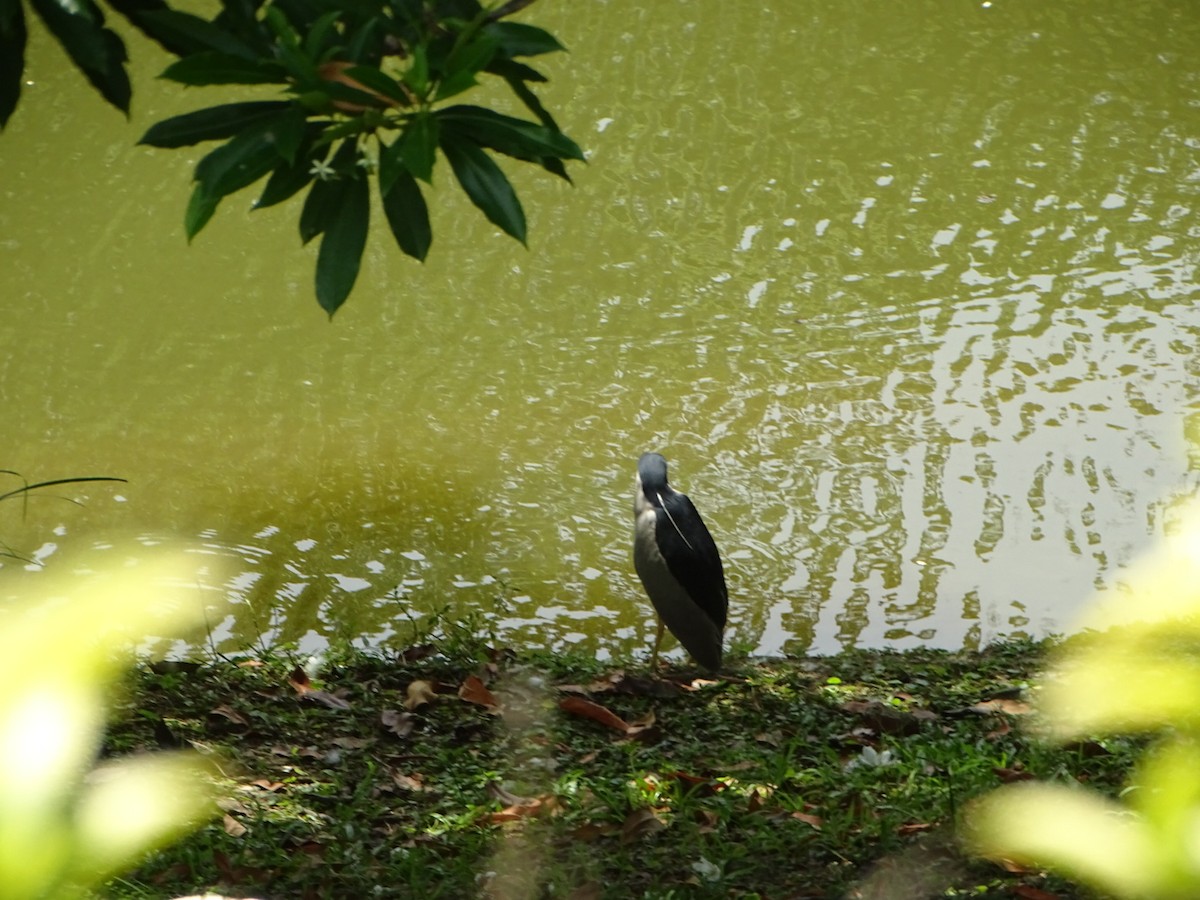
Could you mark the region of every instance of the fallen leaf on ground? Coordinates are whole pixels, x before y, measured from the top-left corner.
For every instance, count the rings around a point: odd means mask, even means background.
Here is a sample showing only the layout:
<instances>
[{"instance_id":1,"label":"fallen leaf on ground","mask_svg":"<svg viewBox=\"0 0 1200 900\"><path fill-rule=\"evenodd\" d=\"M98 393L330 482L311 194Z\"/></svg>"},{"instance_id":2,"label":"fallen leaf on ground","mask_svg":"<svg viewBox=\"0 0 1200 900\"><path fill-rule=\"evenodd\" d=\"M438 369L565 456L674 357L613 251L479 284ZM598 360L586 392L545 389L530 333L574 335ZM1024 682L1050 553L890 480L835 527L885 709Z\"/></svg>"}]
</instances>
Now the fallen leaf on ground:
<instances>
[{"instance_id":1,"label":"fallen leaf on ground","mask_svg":"<svg viewBox=\"0 0 1200 900\"><path fill-rule=\"evenodd\" d=\"M632 811L622 825L622 833L621 840L624 845L630 843L667 828L666 822L654 810L646 808Z\"/></svg>"},{"instance_id":2,"label":"fallen leaf on ground","mask_svg":"<svg viewBox=\"0 0 1200 900\"><path fill-rule=\"evenodd\" d=\"M560 701L559 705L562 710L573 715L589 718L607 727L625 734L629 731L630 725L606 708L593 702L580 697L572 696Z\"/></svg>"},{"instance_id":3,"label":"fallen leaf on ground","mask_svg":"<svg viewBox=\"0 0 1200 900\"><path fill-rule=\"evenodd\" d=\"M250 724L249 720L243 715L230 707L226 705L221 705L209 711L208 715L210 719L215 718L224 719L247 728Z\"/></svg>"},{"instance_id":4,"label":"fallen leaf on ground","mask_svg":"<svg viewBox=\"0 0 1200 900\"><path fill-rule=\"evenodd\" d=\"M223 817L223 823L224 831L232 837L237 838L241 837L247 833L247 828L227 813Z\"/></svg>"},{"instance_id":5,"label":"fallen leaf on ground","mask_svg":"<svg viewBox=\"0 0 1200 900\"><path fill-rule=\"evenodd\" d=\"M460 699L483 707L490 710L498 708L498 703L495 697L477 676L471 675L459 686L458 695Z\"/></svg>"},{"instance_id":6,"label":"fallen leaf on ground","mask_svg":"<svg viewBox=\"0 0 1200 900\"><path fill-rule=\"evenodd\" d=\"M344 749L361 749L374 743L374 739L367 737L338 737L332 739L331 743Z\"/></svg>"},{"instance_id":7,"label":"fallen leaf on ground","mask_svg":"<svg viewBox=\"0 0 1200 900\"><path fill-rule=\"evenodd\" d=\"M897 832L899 836L906 836L919 833L931 831L936 827L933 823L906 823L898 827Z\"/></svg>"},{"instance_id":8,"label":"fallen leaf on ground","mask_svg":"<svg viewBox=\"0 0 1200 900\"><path fill-rule=\"evenodd\" d=\"M410 713L391 709L382 710L380 716L382 725L398 737L404 738L411 734L415 724L413 717Z\"/></svg>"},{"instance_id":9,"label":"fallen leaf on ground","mask_svg":"<svg viewBox=\"0 0 1200 900\"><path fill-rule=\"evenodd\" d=\"M793 812L791 815L792 818L805 823L817 830L821 829L824 820L818 816L802 812Z\"/></svg>"},{"instance_id":10,"label":"fallen leaf on ground","mask_svg":"<svg viewBox=\"0 0 1200 900\"><path fill-rule=\"evenodd\" d=\"M411 711L436 699L436 693L431 682L423 680L412 681L406 690L406 699L403 704L407 710Z\"/></svg>"},{"instance_id":11,"label":"fallen leaf on ground","mask_svg":"<svg viewBox=\"0 0 1200 900\"><path fill-rule=\"evenodd\" d=\"M425 787L419 775L411 776L397 772L392 772L392 778L396 786L404 790L417 792L424 791Z\"/></svg>"},{"instance_id":12,"label":"fallen leaf on ground","mask_svg":"<svg viewBox=\"0 0 1200 900\"><path fill-rule=\"evenodd\" d=\"M248 783L247 787L254 787L269 792L275 792L285 787L284 783L273 781L263 778Z\"/></svg>"}]
</instances>

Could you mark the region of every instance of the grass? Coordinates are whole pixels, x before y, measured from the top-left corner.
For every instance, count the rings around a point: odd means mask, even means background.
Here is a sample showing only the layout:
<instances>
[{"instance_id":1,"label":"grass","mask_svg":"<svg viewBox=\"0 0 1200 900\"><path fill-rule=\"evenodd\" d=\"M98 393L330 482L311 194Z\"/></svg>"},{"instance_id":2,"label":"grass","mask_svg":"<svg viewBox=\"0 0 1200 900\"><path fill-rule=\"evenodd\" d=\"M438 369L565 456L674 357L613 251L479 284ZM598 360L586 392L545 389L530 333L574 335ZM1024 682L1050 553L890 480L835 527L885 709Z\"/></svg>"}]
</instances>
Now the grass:
<instances>
[{"instance_id":1,"label":"grass","mask_svg":"<svg viewBox=\"0 0 1200 900\"><path fill-rule=\"evenodd\" d=\"M140 670L107 738L105 753L122 755L188 742L222 761L222 815L207 827L106 887L107 897L148 898L214 890L233 896L293 898L761 898L1088 897L1053 875L967 858L955 838L961 816L970 799L1017 778L1081 781L1115 795L1142 745L1125 740L1053 748L1036 739L1027 703L1046 645L1005 643L978 653L849 653L832 658L743 662L715 680L672 669L653 679L643 665L600 667L593 659L493 651L460 635L395 656L343 651L307 684L287 654ZM425 682L435 698L410 710L404 706L414 682Z\"/></svg>"}]
</instances>

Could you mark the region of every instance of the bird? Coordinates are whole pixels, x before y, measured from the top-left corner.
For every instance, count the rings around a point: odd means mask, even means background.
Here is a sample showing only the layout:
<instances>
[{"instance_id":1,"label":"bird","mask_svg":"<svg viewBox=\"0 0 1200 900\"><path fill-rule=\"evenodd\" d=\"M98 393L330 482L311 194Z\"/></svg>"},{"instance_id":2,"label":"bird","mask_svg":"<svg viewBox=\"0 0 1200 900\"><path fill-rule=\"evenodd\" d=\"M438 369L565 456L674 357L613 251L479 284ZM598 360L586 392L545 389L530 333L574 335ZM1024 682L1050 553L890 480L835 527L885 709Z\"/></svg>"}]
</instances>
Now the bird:
<instances>
[{"instance_id":1,"label":"bird","mask_svg":"<svg viewBox=\"0 0 1200 900\"><path fill-rule=\"evenodd\" d=\"M658 626L651 663L652 670L656 665L665 625L699 665L712 672L719 670L722 658L723 636L728 607L728 595L721 558L716 544L698 511L689 497L669 486L667 460L658 452L646 452L638 460L634 512L635 520L633 558L636 571L657 614Z\"/></svg>"}]
</instances>

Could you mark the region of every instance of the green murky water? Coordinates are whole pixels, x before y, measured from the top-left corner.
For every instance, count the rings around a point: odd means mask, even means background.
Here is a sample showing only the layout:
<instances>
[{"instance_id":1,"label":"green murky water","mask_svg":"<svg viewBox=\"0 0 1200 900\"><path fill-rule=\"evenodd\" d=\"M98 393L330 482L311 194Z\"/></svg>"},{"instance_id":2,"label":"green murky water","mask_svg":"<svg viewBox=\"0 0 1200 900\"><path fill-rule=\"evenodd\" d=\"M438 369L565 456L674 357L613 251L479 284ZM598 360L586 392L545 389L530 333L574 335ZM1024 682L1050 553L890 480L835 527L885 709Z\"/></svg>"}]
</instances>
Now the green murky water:
<instances>
[{"instance_id":1,"label":"green murky water","mask_svg":"<svg viewBox=\"0 0 1200 900\"><path fill-rule=\"evenodd\" d=\"M205 149L171 153L132 146L147 124L213 100L153 80L165 61L138 43L133 123L104 107L38 34L23 107L0 141L1 465L37 478L112 473L132 483L71 492L84 507L50 499L0 506L1 537L47 564L135 560L160 540L182 536L203 560L225 558L235 575L211 586L234 602L216 640L229 649L259 636L314 647L337 635L401 643L430 608L485 609L509 640L539 646L586 645L601 654L641 645L650 617L629 559L633 462L643 449L661 449L673 461L673 479L698 502L727 558L736 637L763 652L882 645L974 645L1000 635L1063 630L1095 589L1113 589L1126 565L1171 525L1177 499L1197 493L1200 369L1196 268L1200 238L1200 17L1190 2L963 2L873 3L546 0L530 10L573 50L552 62L547 104L590 155L575 188L515 172L532 223L530 252L500 236L450 190L437 193L434 253L423 268L375 240L351 303L329 325L310 294L313 253L295 238L295 209L248 213L250 198L227 204L190 249L180 226L192 166ZM0 597L17 596L44 575L8 561L0 573Z\"/></svg>"}]
</instances>

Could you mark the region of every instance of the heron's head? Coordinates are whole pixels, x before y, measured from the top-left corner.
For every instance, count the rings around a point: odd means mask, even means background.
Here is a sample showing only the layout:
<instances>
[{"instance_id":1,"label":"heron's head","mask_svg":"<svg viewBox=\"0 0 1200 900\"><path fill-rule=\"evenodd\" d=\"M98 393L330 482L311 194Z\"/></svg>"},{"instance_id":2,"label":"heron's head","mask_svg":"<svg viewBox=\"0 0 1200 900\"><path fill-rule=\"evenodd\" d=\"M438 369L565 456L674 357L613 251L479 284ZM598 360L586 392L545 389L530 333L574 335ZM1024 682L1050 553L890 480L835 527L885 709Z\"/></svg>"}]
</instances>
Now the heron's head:
<instances>
[{"instance_id":1,"label":"heron's head","mask_svg":"<svg viewBox=\"0 0 1200 900\"><path fill-rule=\"evenodd\" d=\"M666 492L669 488L667 482L667 461L661 454L654 452L643 453L638 462L638 481L644 494L649 497Z\"/></svg>"}]
</instances>

